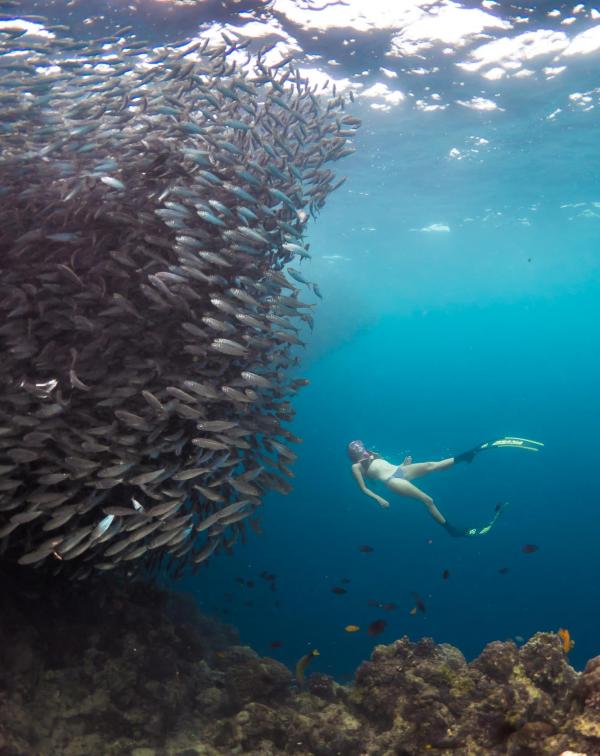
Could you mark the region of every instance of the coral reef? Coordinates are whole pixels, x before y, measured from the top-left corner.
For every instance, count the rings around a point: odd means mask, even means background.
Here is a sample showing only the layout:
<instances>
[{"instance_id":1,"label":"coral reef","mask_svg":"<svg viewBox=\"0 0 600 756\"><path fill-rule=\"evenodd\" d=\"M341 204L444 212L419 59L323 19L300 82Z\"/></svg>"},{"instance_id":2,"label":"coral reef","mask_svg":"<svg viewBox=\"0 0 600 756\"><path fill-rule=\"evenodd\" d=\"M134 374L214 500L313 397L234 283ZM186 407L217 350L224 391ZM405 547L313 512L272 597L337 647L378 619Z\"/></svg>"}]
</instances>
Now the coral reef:
<instances>
[{"instance_id":1,"label":"coral reef","mask_svg":"<svg viewBox=\"0 0 600 756\"><path fill-rule=\"evenodd\" d=\"M220 754L309 754L317 756L371 756L437 754L508 754L512 756L600 753L600 657L590 660L582 674L571 668L555 633L538 633L520 648L510 641L490 643L476 660L468 664L458 649L425 638L415 643L404 637L389 645L379 645L357 671L353 685L343 686L318 671L308 676L304 691L294 690L290 671L280 663L239 645L235 630L199 614L191 600L160 590L152 583L109 580L83 584L49 582L43 575L26 577L2 572L0 578L0 753L5 756L213 756Z\"/></svg>"}]
</instances>

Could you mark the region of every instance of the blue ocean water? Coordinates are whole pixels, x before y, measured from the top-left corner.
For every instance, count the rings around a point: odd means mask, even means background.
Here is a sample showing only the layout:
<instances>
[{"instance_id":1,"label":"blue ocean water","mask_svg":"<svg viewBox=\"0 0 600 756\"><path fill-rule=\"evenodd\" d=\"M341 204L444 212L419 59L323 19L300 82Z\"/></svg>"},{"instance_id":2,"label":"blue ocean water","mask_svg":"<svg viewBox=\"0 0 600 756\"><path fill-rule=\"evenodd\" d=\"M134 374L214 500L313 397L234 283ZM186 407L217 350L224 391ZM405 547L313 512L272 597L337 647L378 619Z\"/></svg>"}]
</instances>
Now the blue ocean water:
<instances>
[{"instance_id":1,"label":"blue ocean water","mask_svg":"<svg viewBox=\"0 0 600 756\"><path fill-rule=\"evenodd\" d=\"M425 636L456 645L471 659L492 639L527 638L536 631L568 628L577 644L569 657L577 668L598 652L598 529L597 424L600 416L598 338L600 192L597 185L598 53L594 46L561 58L570 39L595 28L597 18L589 7L571 17L572 6L539 4L529 10L502 3L453 5L468 11L485 11L506 26L458 36L460 43L434 36L419 54L390 56L392 35L406 33L403 23L360 31L350 10L346 21L319 28L325 6L298 2L297 7L314 13L313 26L297 18L286 2L219 4L134 2L124 6L72 2L22 3L74 26L80 36L103 35L123 23L132 23L137 33L157 44L256 21L264 26L264 37L285 40L298 55L316 55L318 68L357 87L353 114L363 119L353 155L335 167L349 179L331 198L309 233L313 260L301 268L322 289L325 300L317 305L298 374L311 380L295 401L296 417L290 429L301 438L292 494L265 496L261 536L249 531L247 542L174 586L193 594L202 609L238 626L242 642L291 666L312 646L321 652L310 668L347 680L376 643ZM539 454L504 448L485 452L473 462L417 481L452 522L470 527L486 524L498 501L510 504L491 534L477 539L451 539L416 501L393 496L386 511L361 494L351 476L345 446L356 437L394 462L411 453L416 461L441 459L503 434L532 438L545 443ZM520 79L506 61L500 78L458 65L494 37L517 41L524 32L534 34L508 62L531 72ZM403 95L393 103L360 93L374 84ZM555 45L528 55L523 48L547 37ZM385 632L374 638L366 633L370 622L385 619ZM414 591L423 599L427 612L412 614ZM451 4L427 3L426 13L435 16ZM534 554L522 553L525 543L540 546ZM370 606L368 601L397 606L391 610ZM359 625L359 633L345 633L347 624Z\"/></svg>"},{"instance_id":2,"label":"blue ocean water","mask_svg":"<svg viewBox=\"0 0 600 756\"><path fill-rule=\"evenodd\" d=\"M316 666L339 677L347 676L378 642L388 642L407 633L413 639L425 635L457 645L469 658L478 654L486 642L568 627L577 644L570 658L579 666L597 652L596 624L598 495L594 417L598 417L598 357L594 349L598 282L590 278L551 296L545 291L517 294L506 301L483 295L477 302L429 303L410 313L389 313L316 359L305 373L311 382L298 401L294 432L304 438L296 465L295 491L285 498L275 495L266 498L262 537L254 537L230 559L211 565L220 579L187 583L207 608L218 611L240 628L243 640L265 654L272 640L283 641L277 657L290 664L312 644L322 652ZM496 501L511 503L491 534L474 540L451 539L416 501L392 497L389 511L360 494L351 476L344 446L357 436L388 458L400 462L407 453L417 460L442 459L486 439L507 434L539 439L546 445L540 454L504 448L483 453L473 462L417 481L450 520L469 527L487 523ZM343 632L347 623L366 628L374 619L386 619L386 631L377 638ZM412 590L421 594L427 606L427 615L410 616ZM277 594L257 576L263 569L277 574ZM398 610L387 612L367 606L369 600L397 603ZM345 596L330 593L343 577L350 580ZM538 553L525 554L520 551L526 542L540 546ZM255 582L252 590L235 583L236 575ZM445 264L433 272L442 286ZM369 543L375 550L365 555L358 548ZM464 283L477 287L477 276L469 276ZM224 593L234 594L229 604Z\"/></svg>"},{"instance_id":3,"label":"blue ocean water","mask_svg":"<svg viewBox=\"0 0 600 756\"><path fill-rule=\"evenodd\" d=\"M320 282L325 299L315 312L316 325L303 359L309 384L297 399L293 432L302 437L292 494L265 497L262 536L250 536L247 544L197 577L182 583L209 610L238 626L243 642L292 666L312 646L321 652L310 667L346 680L376 645L405 635L452 643L473 659L490 640L527 639L536 631L567 627L577 643L569 658L577 668L597 652L599 484L595 432L599 409L597 220L560 205L593 201L598 196L588 174L588 151L574 152L568 130L547 129L546 139L516 153L508 145L511 133L533 133L540 123L536 102L515 120L504 116L502 125L477 115L415 114L399 118L362 110L365 121L355 155L344 167L350 181L331 200L310 234L314 260L302 269ZM510 504L490 535L474 539L453 539L429 517L422 504L373 487L392 501L387 511L360 493L351 475L345 445L355 437L394 462L411 453L416 461L441 459L505 434L543 441L540 453L503 448L480 454L475 461L416 481L451 521L468 528L487 524L498 501ZM501 143L489 157L467 163L448 160L448 151L471 131ZM385 631L375 638L366 633L370 622L385 619ZM428 612L411 615L414 591L423 598ZM544 153L570 151L572 160L553 164ZM277 592L259 574L264 570L277 575ZM398 605L390 611L370 606L368 601ZM536 553L522 553L525 543L540 546ZM359 625L359 633L345 633L347 624ZM348 590L342 596L330 592L335 585ZM449 230L422 231L433 223ZM360 545L372 545L373 553L359 552Z\"/></svg>"}]
</instances>

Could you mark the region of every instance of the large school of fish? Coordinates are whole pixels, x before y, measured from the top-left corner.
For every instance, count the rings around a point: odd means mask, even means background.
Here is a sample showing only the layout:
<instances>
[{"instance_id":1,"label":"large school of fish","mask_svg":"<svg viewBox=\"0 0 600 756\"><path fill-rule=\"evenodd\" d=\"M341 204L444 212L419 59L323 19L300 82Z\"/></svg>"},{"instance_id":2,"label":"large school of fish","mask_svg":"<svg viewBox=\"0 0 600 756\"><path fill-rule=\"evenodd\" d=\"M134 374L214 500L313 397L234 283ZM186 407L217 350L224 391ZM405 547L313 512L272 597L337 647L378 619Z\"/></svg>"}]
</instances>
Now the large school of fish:
<instances>
[{"instance_id":1,"label":"large school of fish","mask_svg":"<svg viewBox=\"0 0 600 756\"><path fill-rule=\"evenodd\" d=\"M340 183L326 164L352 152L348 142L360 122L345 112L345 99L334 91L318 94L289 59L267 67L265 49L250 52L247 40L223 34L222 45L206 41L151 48L122 28L111 37L84 43L65 36L65 28L45 26L46 34L4 28L0 36L0 557L28 565L66 571L75 579L118 566L165 566L173 575L204 562L215 552L229 549L251 523L267 489L289 492L293 454L287 443L299 441L282 425L294 416L289 400L306 381L292 377L302 321L311 325L311 304L301 301L298 283L321 295L296 267L309 255L304 239L306 224Z\"/></svg>"}]
</instances>

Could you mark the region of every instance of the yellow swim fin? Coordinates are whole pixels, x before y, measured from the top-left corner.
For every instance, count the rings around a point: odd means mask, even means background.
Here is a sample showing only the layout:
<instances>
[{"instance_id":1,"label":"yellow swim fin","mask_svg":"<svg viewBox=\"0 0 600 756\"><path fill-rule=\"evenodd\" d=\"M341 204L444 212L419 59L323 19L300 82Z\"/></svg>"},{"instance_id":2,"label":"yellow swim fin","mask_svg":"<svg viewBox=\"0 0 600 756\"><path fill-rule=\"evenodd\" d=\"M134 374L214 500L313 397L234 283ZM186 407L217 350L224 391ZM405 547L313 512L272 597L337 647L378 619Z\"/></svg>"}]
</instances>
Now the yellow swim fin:
<instances>
[{"instance_id":1,"label":"yellow swim fin","mask_svg":"<svg viewBox=\"0 0 600 756\"><path fill-rule=\"evenodd\" d=\"M506 447L519 448L532 451L538 451L545 446L543 443L534 440L507 436L496 440L486 442L481 445L480 449Z\"/></svg>"}]
</instances>

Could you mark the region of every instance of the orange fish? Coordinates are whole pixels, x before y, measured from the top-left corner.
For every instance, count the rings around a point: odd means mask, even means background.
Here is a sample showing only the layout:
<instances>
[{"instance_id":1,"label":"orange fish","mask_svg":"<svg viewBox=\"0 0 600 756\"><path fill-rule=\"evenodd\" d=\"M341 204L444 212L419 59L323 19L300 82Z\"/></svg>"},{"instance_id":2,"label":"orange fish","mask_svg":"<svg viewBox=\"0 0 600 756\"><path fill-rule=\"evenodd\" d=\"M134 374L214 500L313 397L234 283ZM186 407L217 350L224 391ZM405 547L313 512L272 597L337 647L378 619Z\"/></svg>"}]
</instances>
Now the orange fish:
<instances>
[{"instance_id":1,"label":"orange fish","mask_svg":"<svg viewBox=\"0 0 600 756\"><path fill-rule=\"evenodd\" d=\"M571 651L575 644L574 640L571 639L570 633L568 629L560 628L557 633L561 640L564 653L567 654Z\"/></svg>"},{"instance_id":2,"label":"orange fish","mask_svg":"<svg viewBox=\"0 0 600 756\"><path fill-rule=\"evenodd\" d=\"M346 626L345 626L344 630L349 633L352 633L360 631L360 627L356 625L350 624Z\"/></svg>"}]
</instances>

